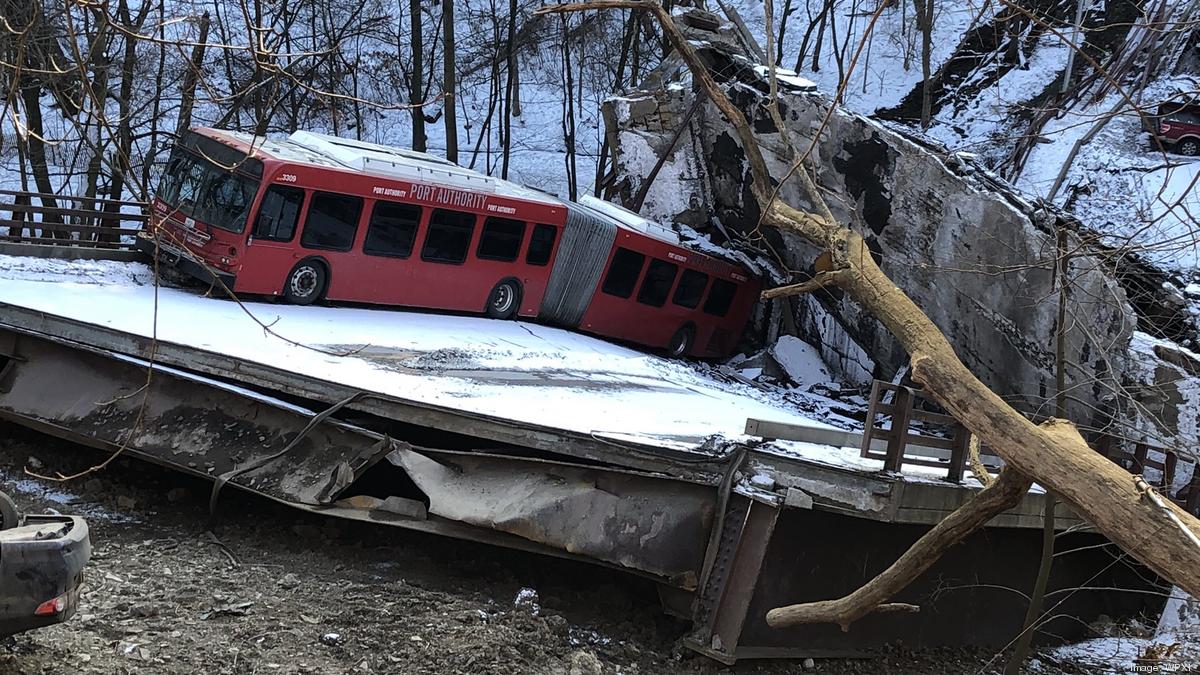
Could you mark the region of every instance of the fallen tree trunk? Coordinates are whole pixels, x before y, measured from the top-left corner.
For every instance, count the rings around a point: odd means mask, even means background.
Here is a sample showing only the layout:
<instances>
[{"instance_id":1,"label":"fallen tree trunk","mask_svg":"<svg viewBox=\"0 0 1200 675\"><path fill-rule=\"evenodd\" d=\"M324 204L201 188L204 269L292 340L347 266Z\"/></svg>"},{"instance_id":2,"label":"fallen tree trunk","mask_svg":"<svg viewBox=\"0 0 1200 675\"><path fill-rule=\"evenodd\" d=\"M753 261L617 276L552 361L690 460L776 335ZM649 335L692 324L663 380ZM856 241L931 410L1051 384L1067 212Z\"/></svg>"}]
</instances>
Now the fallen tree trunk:
<instances>
[{"instance_id":1,"label":"fallen tree trunk","mask_svg":"<svg viewBox=\"0 0 1200 675\"><path fill-rule=\"evenodd\" d=\"M961 361L940 329L877 265L860 234L835 221L819 192L799 160L787 177L799 180L813 213L780 202L747 117L735 107L662 6L649 0L594 0L589 2L540 8L538 14L618 8L644 9L655 15L671 43L690 68L696 82L734 128L749 162L753 178L753 191L763 211L763 224L798 234L828 252L831 265L818 284L802 284L798 292L827 284L839 286L891 331L912 359L912 377L943 407L1004 459L1010 470L1024 475L1047 487L1116 544L1165 579L1170 580L1195 597L1200 597L1200 521L1168 501L1150 499L1132 476L1090 448L1072 424L1064 419L1039 428L988 389ZM924 567L902 565L884 589L890 593L871 593L862 603L869 612L922 572ZM986 523L986 519L969 519L962 528L931 530L935 545L928 549L937 553ZM784 616L803 616L803 605L793 607ZM777 613L774 625L788 625Z\"/></svg>"}]
</instances>

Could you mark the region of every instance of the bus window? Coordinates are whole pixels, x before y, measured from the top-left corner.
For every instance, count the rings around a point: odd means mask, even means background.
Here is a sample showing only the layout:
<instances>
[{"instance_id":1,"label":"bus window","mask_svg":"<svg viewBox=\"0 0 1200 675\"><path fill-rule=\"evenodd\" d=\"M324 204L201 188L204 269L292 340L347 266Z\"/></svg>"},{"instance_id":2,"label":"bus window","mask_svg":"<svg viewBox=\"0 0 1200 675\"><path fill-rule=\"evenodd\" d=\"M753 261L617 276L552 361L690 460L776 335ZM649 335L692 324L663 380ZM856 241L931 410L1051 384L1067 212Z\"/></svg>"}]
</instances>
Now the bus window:
<instances>
[{"instance_id":1,"label":"bus window","mask_svg":"<svg viewBox=\"0 0 1200 675\"><path fill-rule=\"evenodd\" d=\"M640 275L645 259L645 255L623 248L617 248L602 287L602 292L622 298L628 298L631 294Z\"/></svg>"},{"instance_id":2,"label":"bus window","mask_svg":"<svg viewBox=\"0 0 1200 675\"><path fill-rule=\"evenodd\" d=\"M241 175L224 172L217 172L210 177L193 214L194 218L228 231L239 233L244 231L251 204L258 187L256 183Z\"/></svg>"},{"instance_id":3,"label":"bus window","mask_svg":"<svg viewBox=\"0 0 1200 675\"><path fill-rule=\"evenodd\" d=\"M678 271L677 265L658 259L651 259L644 279L637 295L637 302L656 307L661 307L666 301Z\"/></svg>"},{"instance_id":4,"label":"bus window","mask_svg":"<svg viewBox=\"0 0 1200 675\"><path fill-rule=\"evenodd\" d=\"M526 263L531 265L544 266L549 262L555 241L557 230L554 226L546 224L539 224L534 227L526 257Z\"/></svg>"},{"instance_id":5,"label":"bus window","mask_svg":"<svg viewBox=\"0 0 1200 675\"><path fill-rule=\"evenodd\" d=\"M383 201L378 201L374 207L362 251L369 255L386 256L406 258L411 255L421 215L421 207L414 205Z\"/></svg>"},{"instance_id":6,"label":"bus window","mask_svg":"<svg viewBox=\"0 0 1200 675\"><path fill-rule=\"evenodd\" d=\"M219 143L188 132L180 140L173 151L156 196L171 207L172 215L183 218L192 218L214 227L237 233L244 232L252 203L258 191L262 170L262 163ZM236 167L235 171L228 170L230 166Z\"/></svg>"},{"instance_id":7,"label":"bus window","mask_svg":"<svg viewBox=\"0 0 1200 675\"><path fill-rule=\"evenodd\" d=\"M481 259L496 260L508 262L516 260L524 238L525 222L499 217L488 217L485 222L477 252L477 256Z\"/></svg>"},{"instance_id":8,"label":"bus window","mask_svg":"<svg viewBox=\"0 0 1200 675\"><path fill-rule=\"evenodd\" d=\"M352 247L360 214L362 210L363 200L354 196L322 192L314 194L309 206L301 239L301 245L306 248L346 251Z\"/></svg>"},{"instance_id":9,"label":"bus window","mask_svg":"<svg viewBox=\"0 0 1200 675\"><path fill-rule=\"evenodd\" d=\"M699 304L708 282L708 275L694 270L685 269L675 292L672 302L677 305L691 309L695 309Z\"/></svg>"},{"instance_id":10,"label":"bus window","mask_svg":"<svg viewBox=\"0 0 1200 675\"><path fill-rule=\"evenodd\" d=\"M472 214L441 209L436 209L431 216L421 255L422 260L434 262L457 264L465 260L473 233L476 217Z\"/></svg>"},{"instance_id":11,"label":"bus window","mask_svg":"<svg viewBox=\"0 0 1200 675\"><path fill-rule=\"evenodd\" d=\"M254 237L263 239L279 241L290 241L293 236L304 197L303 190L284 186L272 185L263 197L254 229Z\"/></svg>"},{"instance_id":12,"label":"bus window","mask_svg":"<svg viewBox=\"0 0 1200 675\"><path fill-rule=\"evenodd\" d=\"M703 312L716 316L726 316L737 290L737 286L729 281L718 279L714 279L708 298L703 307Z\"/></svg>"}]
</instances>

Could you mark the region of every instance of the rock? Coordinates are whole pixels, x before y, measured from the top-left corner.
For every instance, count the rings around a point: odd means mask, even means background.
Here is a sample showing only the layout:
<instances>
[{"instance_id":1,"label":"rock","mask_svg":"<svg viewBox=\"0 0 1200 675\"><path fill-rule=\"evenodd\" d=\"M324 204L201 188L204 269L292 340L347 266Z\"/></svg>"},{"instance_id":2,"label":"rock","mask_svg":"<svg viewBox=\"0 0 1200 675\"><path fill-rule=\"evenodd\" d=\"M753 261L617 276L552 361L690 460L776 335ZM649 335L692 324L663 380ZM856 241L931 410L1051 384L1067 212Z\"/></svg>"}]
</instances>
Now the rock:
<instances>
[{"instance_id":1,"label":"rock","mask_svg":"<svg viewBox=\"0 0 1200 675\"><path fill-rule=\"evenodd\" d=\"M815 384L829 382L832 378L818 350L797 337L783 334L769 350L769 354L787 377L798 387L807 387Z\"/></svg>"},{"instance_id":2,"label":"rock","mask_svg":"<svg viewBox=\"0 0 1200 675\"><path fill-rule=\"evenodd\" d=\"M129 610L129 615L137 617L152 617L156 616L160 613L160 609L156 604L150 603L139 603L131 606Z\"/></svg>"},{"instance_id":3,"label":"rock","mask_svg":"<svg viewBox=\"0 0 1200 675\"><path fill-rule=\"evenodd\" d=\"M26 463L29 468L33 470L39 470L44 468L44 464L41 460L34 456L29 456Z\"/></svg>"},{"instance_id":4,"label":"rock","mask_svg":"<svg viewBox=\"0 0 1200 675\"><path fill-rule=\"evenodd\" d=\"M335 646L339 645L343 642L343 638L340 633L330 632L322 635L320 638L320 643L330 646Z\"/></svg>"},{"instance_id":5,"label":"rock","mask_svg":"<svg viewBox=\"0 0 1200 675\"><path fill-rule=\"evenodd\" d=\"M293 589L299 587L301 583L300 579L294 574L289 572L279 579L276 583L280 588L287 590Z\"/></svg>"},{"instance_id":6,"label":"rock","mask_svg":"<svg viewBox=\"0 0 1200 675\"><path fill-rule=\"evenodd\" d=\"M595 654L588 650L579 650L570 654L569 661L569 675L601 675L603 671L602 664Z\"/></svg>"},{"instance_id":7,"label":"rock","mask_svg":"<svg viewBox=\"0 0 1200 675\"><path fill-rule=\"evenodd\" d=\"M526 611L531 615L536 617L540 612L539 596L535 589L527 587L522 587L514 599L513 604L515 608Z\"/></svg>"},{"instance_id":8,"label":"rock","mask_svg":"<svg viewBox=\"0 0 1200 675\"><path fill-rule=\"evenodd\" d=\"M557 614L551 614L545 617L545 623L547 628L552 632L559 635L565 636L569 635L570 629L570 622L564 617Z\"/></svg>"},{"instance_id":9,"label":"rock","mask_svg":"<svg viewBox=\"0 0 1200 675\"><path fill-rule=\"evenodd\" d=\"M811 658L805 658L802 663L802 667L806 670L815 670L815 663L814 659L810 657Z\"/></svg>"},{"instance_id":10,"label":"rock","mask_svg":"<svg viewBox=\"0 0 1200 675\"><path fill-rule=\"evenodd\" d=\"M476 609L462 611L458 616L460 622L467 625L480 623L488 620L489 616L486 611L477 609Z\"/></svg>"},{"instance_id":11,"label":"rock","mask_svg":"<svg viewBox=\"0 0 1200 675\"><path fill-rule=\"evenodd\" d=\"M150 659L150 651L140 644L129 642L121 642L117 644L117 652L129 659L146 661Z\"/></svg>"}]
</instances>

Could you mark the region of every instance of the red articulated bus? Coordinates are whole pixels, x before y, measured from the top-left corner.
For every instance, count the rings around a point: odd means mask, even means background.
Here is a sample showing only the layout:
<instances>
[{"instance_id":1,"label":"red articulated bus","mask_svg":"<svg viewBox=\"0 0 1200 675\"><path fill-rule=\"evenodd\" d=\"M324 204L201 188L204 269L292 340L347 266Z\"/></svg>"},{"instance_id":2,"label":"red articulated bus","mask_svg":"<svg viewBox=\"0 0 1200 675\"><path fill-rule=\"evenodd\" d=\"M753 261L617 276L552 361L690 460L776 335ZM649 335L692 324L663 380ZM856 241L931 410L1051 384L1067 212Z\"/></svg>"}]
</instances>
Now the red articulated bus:
<instances>
[{"instance_id":1,"label":"red articulated bus","mask_svg":"<svg viewBox=\"0 0 1200 675\"><path fill-rule=\"evenodd\" d=\"M660 349L676 356L720 357L733 351L760 291L760 282L743 267L687 247L675 232L606 202L587 198L575 203L472 171L427 154L301 131L282 141L198 127L186 133L174 147L153 202L151 224L138 236L137 248L207 283L219 283L234 293L282 296L292 303L308 304L322 299L479 313L502 319L521 317Z\"/></svg>"}]
</instances>

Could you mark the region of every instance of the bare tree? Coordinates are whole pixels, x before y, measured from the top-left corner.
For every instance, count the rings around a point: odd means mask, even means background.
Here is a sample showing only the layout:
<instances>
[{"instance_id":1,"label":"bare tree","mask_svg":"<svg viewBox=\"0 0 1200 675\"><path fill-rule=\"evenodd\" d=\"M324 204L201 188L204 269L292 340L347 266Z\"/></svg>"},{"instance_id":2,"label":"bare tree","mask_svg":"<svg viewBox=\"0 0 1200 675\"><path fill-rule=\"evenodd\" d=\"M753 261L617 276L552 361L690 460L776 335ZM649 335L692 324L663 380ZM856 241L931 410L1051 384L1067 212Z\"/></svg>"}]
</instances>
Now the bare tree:
<instances>
[{"instance_id":1,"label":"bare tree","mask_svg":"<svg viewBox=\"0 0 1200 675\"><path fill-rule=\"evenodd\" d=\"M516 25L518 13L518 6L516 0L509 0L509 13L507 18L506 39L506 53L507 59L506 78L503 101L504 111L501 121L501 177L507 179L509 174L511 151L512 118L521 114L519 99L519 79L516 46Z\"/></svg>"},{"instance_id":2,"label":"bare tree","mask_svg":"<svg viewBox=\"0 0 1200 675\"><path fill-rule=\"evenodd\" d=\"M423 82L424 75L423 56L424 49L422 32L423 26L421 0L409 0L411 60L410 103L415 106L420 106L424 101L424 93ZM424 112L421 107L415 107L411 109L412 125L412 149L419 152L424 152L427 146L426 137Z\"/></svg>"},{"instance_id":3,"label":"bare tree","mask_svg":"<svg viewBox=\"0 0 1200 675\"><path fill-rule=\"evenodd\" d=\"M921 119L921 125L923 129L928 129L931 123L932 107L932 91L933 85L931 67L932 39L934 22L935 0L913 0L915 15L915 22L921 37L921 66L922 72Z\"/></svg>"},{"instance_id":4,"label":"bare tree","mask_svg":"<svg viewBox=\"0 0 1200 675\"><path fill-rule=\"evenodd\" d=\"M455 27L454 0L443 0L443 86L444 94L443 103L446 149L446 158L452 162L458 163L458 138L457 117L455 109L457 102L456 89L457 85L455 47Z\"/></svg>"}]
</instances>

